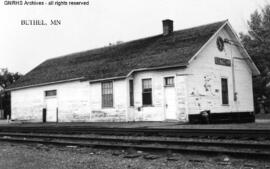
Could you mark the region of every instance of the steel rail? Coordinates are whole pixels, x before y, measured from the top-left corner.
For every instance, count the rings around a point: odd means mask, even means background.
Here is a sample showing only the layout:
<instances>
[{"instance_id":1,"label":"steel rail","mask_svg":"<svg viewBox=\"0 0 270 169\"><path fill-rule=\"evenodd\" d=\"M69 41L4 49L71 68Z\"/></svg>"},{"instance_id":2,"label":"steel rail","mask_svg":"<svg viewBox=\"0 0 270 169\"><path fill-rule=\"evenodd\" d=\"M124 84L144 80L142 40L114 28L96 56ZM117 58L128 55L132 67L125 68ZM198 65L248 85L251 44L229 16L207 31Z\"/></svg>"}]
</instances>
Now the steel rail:
<instances>
[{"instance_id":1,"label":"steel rail","mask_svg":"<svg viewBox=\"0 0 270 169\"><path fill-rule=\"evenodd\" d=\"M179 139L177 140L169 138L163 139L159 138L143 137L106 137L102 137L94 135L90 136L67 135L39 134L34 134L14 133L0 133L0 136L5 137L16 137L31 138L52 139L58 139L88 141L100 141L121 142L129 142L150 143L155 143L173 145L173 144L178 145L188 145L186 144L193 145L214 146L232 147L243 148L252 148L269 149L270 151L270 143L259 143L253 142L249 143L245 142L237 141L226 142L218 140L208 140L188 139L190 140L184 139Z\"/></svg>"},{"instance_id":2,"label":"steel rail","mask_svg":"<svg viewBox=\"0 0 270 169\"><path fill-rule=\"evenodd\" d=\"M23 143L30 143L49 144L65 146L69 145L78 146L88 147L105 148L122 148L126 149L128 148L132 148L140 150L158 150L167 151L169 150L183 152L183 151L188 152L212 153L220 153L238 155L266 156L270 156L270 152L261 151L255 150L257 151L249 151L236 149L238 150L226 149L222 148L220 149L207 146L208 147L192 146L188 146L184 145L180 146L174 145L176 146L166 145L155 145L157 144L151 145L147 145L129 144L125 142L120 143L116 144L100 142L93 143L76 141L78 142L63 140L43 140L31 138L32 139L18 138L0 138L0 141L10 142Z\"/></svg>"},{"instance_id":3,"label":"steel rail","mask_svg":"<svg viewBox=\"0 0 270 169\"><path fill-rule=\"evenodd\" d=\"M259 138L263 138L270 139L270 130L255 130L233 129L171 129L165 128L167 129L161 128L116 128L94 127L85 126L67 127L51 127L45 126L47 127L16 127L0 127L0 132L13 132L36 133L51 133L74 134L92 134L90 133L97 134L108 134L113 135L111 134L120 135L148 135L163 136L182 137L180 136L189 137L193 136L212 137L233 137L237 138L244 137L256 139Z\"/></svg>"}]
</instances>

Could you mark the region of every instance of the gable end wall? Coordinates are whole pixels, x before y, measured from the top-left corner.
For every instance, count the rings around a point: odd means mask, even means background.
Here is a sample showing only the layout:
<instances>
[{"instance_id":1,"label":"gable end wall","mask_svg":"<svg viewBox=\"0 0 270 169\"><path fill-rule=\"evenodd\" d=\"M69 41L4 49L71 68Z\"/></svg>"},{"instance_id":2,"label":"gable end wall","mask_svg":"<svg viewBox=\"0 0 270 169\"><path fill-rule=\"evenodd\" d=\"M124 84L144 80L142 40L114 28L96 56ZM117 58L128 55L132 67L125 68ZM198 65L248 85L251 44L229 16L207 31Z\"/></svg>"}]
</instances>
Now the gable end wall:
<instances>
[{"instance_id":1,"label":"gable end wall","mask_svg":"<svg viewBox=\"0 0 270 169\"><path fill-rule=\"evenodd\" d=\"M223 28L219 33L204 49L191 63L187 71L191 73L188 77L188 96L189 100L188 107L190 114L196 114L204 110L211 110L211 112L219 113L224 112L252 112L254 109L253 102L252 79L252 74L250 69L243 57L240 53L237 47L227 44L225 44L225 49L221 52L217 49L216 40L219 35L224 38L236 40L231 36L229 35L227 31ZM237 93L237 100L235 103L233 100L233 88L232 67L217 65L215 63L214 57L218 57L232 60L231 59L232 56L237 59L234 59L235 73L235 89ZM221 78L228 78L229 98L229 105L222 105L221 88Z\"/></svg>"}]
</instances>

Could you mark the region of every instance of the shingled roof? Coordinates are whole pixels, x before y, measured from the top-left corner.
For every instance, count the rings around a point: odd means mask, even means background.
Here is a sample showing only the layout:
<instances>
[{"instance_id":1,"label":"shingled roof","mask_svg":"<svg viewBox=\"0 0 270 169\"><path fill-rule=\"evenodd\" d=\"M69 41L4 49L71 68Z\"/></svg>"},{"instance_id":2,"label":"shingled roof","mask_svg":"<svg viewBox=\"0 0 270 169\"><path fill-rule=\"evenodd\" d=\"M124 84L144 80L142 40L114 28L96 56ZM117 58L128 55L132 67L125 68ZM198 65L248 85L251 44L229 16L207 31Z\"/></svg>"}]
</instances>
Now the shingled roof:
<instances>
[{"instance_id":1,"label":"shingled roof","mask_svg":"<svg viewBox=\"0 0 270 169\"><path fill-rule=\"evenodd\" d=\"M21 88L21 87L37 85L78 78L83 78L87 80L93 80L123 76L127 76L132 70L144 68L164 67L178 65L187 65L188 62L195 54L210 38L226 21L222 21L214 23L187 29L176 31L169 35L165 36L162 34L142 39L132 41L113 46L90 50L61 57L50 59L42 63L21 78L15 83L7 88L10 89Z\"/></svg>"}]
</instances>

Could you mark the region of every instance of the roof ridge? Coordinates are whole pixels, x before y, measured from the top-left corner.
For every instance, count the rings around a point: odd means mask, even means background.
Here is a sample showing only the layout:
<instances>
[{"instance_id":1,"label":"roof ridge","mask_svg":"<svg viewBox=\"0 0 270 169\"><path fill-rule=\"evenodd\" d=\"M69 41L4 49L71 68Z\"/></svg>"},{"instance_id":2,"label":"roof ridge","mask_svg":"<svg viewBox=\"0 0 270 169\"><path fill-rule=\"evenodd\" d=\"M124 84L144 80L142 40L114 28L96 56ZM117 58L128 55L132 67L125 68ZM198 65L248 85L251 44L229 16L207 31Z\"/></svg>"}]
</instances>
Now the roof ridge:
<instances>
[{"instance_id":1,"label":"roof ridge","mask_svg":"<svg viewBox=\"0 0 270 169\"><path fill-rule=\"evenodd\" d=\"M111 46L107 46L99 47L91 49L84 50L82 51L74 52L67 54L51 58L44 61L44 62L56 59L58 59L66 57L73 56L77 54L86 53L90 51L106 49L117 47L130 43L132 43L138 41L139 41L156 37L163 36L162 33L160 34L154 35L142 38L140 38L128 41L118 44ZM228 21L228 19L220 21L204 24L203 24L188 28L180 29L173 31L173 33L177 33L178 32L187 30L191 29L195 29L197 28L206 26L219 23L224 23Z\"/></svg>"},{"instance_id":2,"label":"roof ridge","mask_svg":"<svg viewBox=\"0 0 270 169\"><path fill-rule=\"evenodd\" d=\"M227 19L225 20L220 21L209 23L203 24L191 27L182 29L175 31L174 32L182 31L190 29L194 29L197 28L211 25L219 23L225 23L229 20Z\"/></svg>"}]
</instances>

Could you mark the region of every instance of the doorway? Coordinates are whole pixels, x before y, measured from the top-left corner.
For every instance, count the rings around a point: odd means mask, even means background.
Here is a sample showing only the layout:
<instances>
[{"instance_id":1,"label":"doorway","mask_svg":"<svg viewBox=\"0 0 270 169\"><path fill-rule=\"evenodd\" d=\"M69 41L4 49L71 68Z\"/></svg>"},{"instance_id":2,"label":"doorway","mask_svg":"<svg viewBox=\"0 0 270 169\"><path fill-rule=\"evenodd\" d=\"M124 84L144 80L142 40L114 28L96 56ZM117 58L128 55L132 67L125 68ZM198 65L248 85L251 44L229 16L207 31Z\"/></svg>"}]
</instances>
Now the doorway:
<instances>
[{"instance_id":1,"label":"doorway","mask_svg":"<svg viewBox=\"0 0 270 169\"><path fill-rule=\"evenodd\" d=\"M46 98L46 121L49 122L57 122L57 99L55 98Z\"/></svg>"},{"instance_id":2,"label":"doorway","mask_svg":"<svg viewBox=\"0 0 270 169\"><path fill-rule=\"evenodd\" d=\"M165 86L165 115L166 120L174 120L178 119L176 117L176 94L174 86Z\"/></svg>"}]
</instances>

